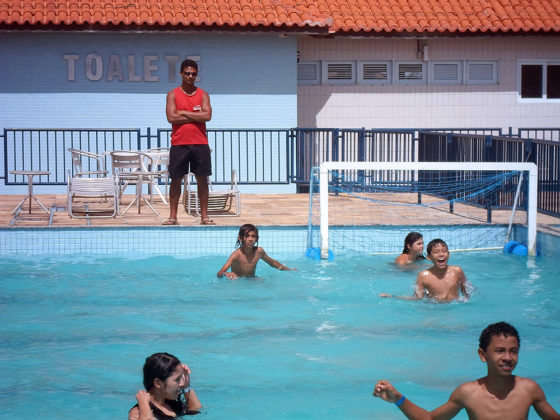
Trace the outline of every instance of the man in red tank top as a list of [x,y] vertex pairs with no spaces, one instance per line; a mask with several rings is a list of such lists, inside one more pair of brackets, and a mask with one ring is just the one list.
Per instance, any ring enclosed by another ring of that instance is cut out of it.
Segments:
[[198,65],[194,61],[187,59],[181,63],[180,71],[182,79],[181,86],[174,89],[167,94],[166,107],[167,120],[172,124],[170,158],[168,167],[171,180],[169,193],[170,209],[170,217],[162,224],[167,225],[177,225],[177,213],[183,177],[189,172],[193,173],[196,177],[200,206],[201,224],[215,224],[208,216],[208,188],[207,177],[211,175],[211,156],[206,133],[206,122],[211,120],[212,112],[208,93],[194,85],[198,72]]

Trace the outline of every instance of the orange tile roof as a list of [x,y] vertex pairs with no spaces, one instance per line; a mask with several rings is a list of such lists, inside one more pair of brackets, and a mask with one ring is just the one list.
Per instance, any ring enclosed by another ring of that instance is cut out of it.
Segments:
[[323,32],[351,34],[435,33],[544,32],[560,33],[560,0],[3,0],[0,4],[0,29],[32,28],[59,29],[101,28],[110,29],[176,29],[181,28],[235,30],[287,30],[299,32]]

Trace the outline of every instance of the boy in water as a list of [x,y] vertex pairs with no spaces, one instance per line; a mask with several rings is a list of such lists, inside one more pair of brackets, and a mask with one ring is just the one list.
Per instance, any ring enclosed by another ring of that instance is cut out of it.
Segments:
[[[257,263],[261,259],[271,266],[280,270],[294,270],[289,268],[268,256],[263,248],[257,246],[258,238],[258,230],[253,224],[244,224],[240,228],[236,245],[236,249],[231,255],[225,264],[216,275],[219,277],[225,276],[231,280],[241,277],[255,277]],[[231,272],[226,271],[231,267]]]
[[413,296],[394,296],[384,293],[380,294],[381,297],[393,297],[412,300],[421,299],[425,296],[438,301],[447,302],[458,299],[460,291],[467,300],[469,296],[466,286],[466,278],[464,272],[459,266],[447,265],[449,257],[449,251],[446,243],[440,239],[433,239],[427,246],[428,257],[432,262],[433,266],[429,269],[423,270],[418,274],[415,288],[415,292]]
[[517,364],[520,341],[517,330],[505,321],[487,326],[480,336],[478,353],[481,360],[487,364],[487,376],[471,382],[464,383],[454,390],[447,402],[434,410],[429,412],[411,402],[387,381],[383,380],[378,381],[372,394],[386,401],[395,403],[404,414],[410,419],[451,419],[463,409],[467,411],[469,419],[485,420],[504,419],[527,419],[531,405],[542,419],[560,420],[560,416],[548,402],[542,389],[536,382],[530,379],[512,375],[513,371]]

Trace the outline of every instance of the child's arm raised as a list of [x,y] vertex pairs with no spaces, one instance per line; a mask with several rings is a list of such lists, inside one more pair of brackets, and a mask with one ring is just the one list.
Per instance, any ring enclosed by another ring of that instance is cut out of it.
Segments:
[[218,271],[217,276],[219,278],[225,276],[230,280],[236,279],[239,277],[233,272],[226,271],[230,268],[237,257],[237,251],[234,251],[230,256],[227,261],[222,268]]
[[286,271],[297,270],[295,269],[289,268],[276,260],[268,256],[264,250],[265,249],[262,250],[263,256],[262,254],[261,259],[269,265],[279,270]]

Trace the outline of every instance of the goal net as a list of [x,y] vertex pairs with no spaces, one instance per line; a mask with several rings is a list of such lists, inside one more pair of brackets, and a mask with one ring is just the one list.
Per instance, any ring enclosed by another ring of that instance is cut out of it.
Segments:
[[440,238],[447,242],[450,250],[502,249],[508,240],[514,239],[527,245],[529,256],[536,253],[536,225],[537,167],[533,163],[443,162],[325,162],[311,171],[308,234],[308,253],[315,257],[327,258],[334,253],[401,254],[404,238],[410,231],[420,231],[426,243],[435,238]]

